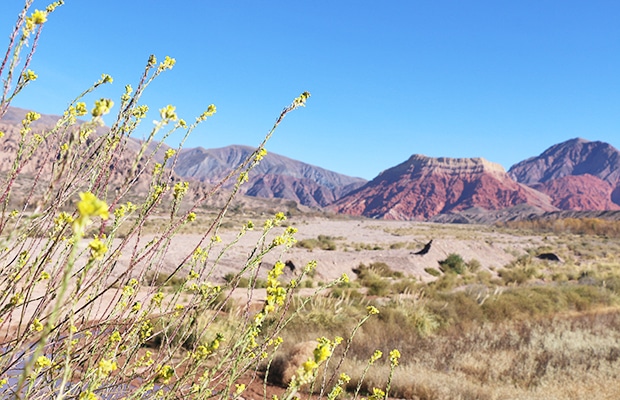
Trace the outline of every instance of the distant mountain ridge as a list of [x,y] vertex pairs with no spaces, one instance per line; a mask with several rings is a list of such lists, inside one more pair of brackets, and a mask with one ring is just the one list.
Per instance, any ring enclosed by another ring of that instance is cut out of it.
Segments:
[[[363,185],[367,181],[361,178],[351,177],[285,157],[280,155],[269,152],[250,173],[250,181],[242,187],[243,192],[248,195],[267,198],[283,198],[296,201],[303,205],[314,207],[323,207],[331,203],[345,194]],[[251,155],[255,148],[241,145],[233,145],[216,149],[192,148],[181,151],[174,170],[178,175],[209,183],[215,183],[219,181]]]
[[[317,208],[328,208],[336,212],[375,218],[471,223],[524,218],[558,210],[587,211],[620,210],[620,152],[607,143],[576,138],[551,146],[538,156],[529,158],[514,165],[506,172],[501,165],[479,158],[435,158],[414,154],[408,160],[384,171],[370,181],[341,174],[275,154],[270,153],[251,171],[249,182],[242,186],[242,194],[259,198],[292,200],[302,205]],[[233,145],[217,149],[191,148],[180,151],[175,166],[175,179],[193,179],[204,183],[203,187],[217,183],[251,154],[256,148],[240,145]],[[0,143],[0,170],[7,171],[13,163],[21,122],[28,109],[10,108],[0,121],[0,129],[7,133]],[[46,158],[35,157],[24,167],[23,172],[28,175],[47,170],[51,165]],[[57,116],[43,115],[32,127],[51,127],[58,120]],[[127,151],[137,151],[142,142],[131,137],[127,143]],[[123,157],[115,168],[115,175],[123,175],[127,161]],[[163,152],[170,147],[163,144],[154,158],[158,161],[163,160]],[[145,179],[137,188],[145,188],[149,181]],[[155,151],[157,144],[151,144],[148,151]]]

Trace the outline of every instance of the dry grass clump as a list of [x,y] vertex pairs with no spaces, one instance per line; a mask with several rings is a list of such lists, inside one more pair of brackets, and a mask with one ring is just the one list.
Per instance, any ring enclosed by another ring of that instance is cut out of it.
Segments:
[[[617,378],[617,371],[620,365],[620,311],[598,311],[579,315],[559,315],[548,320],[514,322],[506,321],[499,324],[484,324],[463,329],[455,329],[426,337],[406,336],[400,342],[402,367],[396,371],[392,385],[392,393],[395,398],[443,399],[500,399],[507,398],[540,399],[582,398],[584,386],[599,388],[587,398],[599,399],[613,398],[620,388]],[[366,365],[367,353],[359,352],[356,344],[353,349],[357,357],[348,360],[345,367],[353,377],[348,389],[353,390]],[[387,364],[378,362],[367,376],[362,386],[367,393],[375,382],[379,382],[387,376]],[[385,343],[377,343],[379,349]]]
[[318,235],[316,239],[306,239],[300,240],[296,243],[295,247],[303,248],[311,251],[316,248],[323,250],[327,250],[332,251],[337,249],[336,240],[341,240],[342,238],[327,236],[329,235]]

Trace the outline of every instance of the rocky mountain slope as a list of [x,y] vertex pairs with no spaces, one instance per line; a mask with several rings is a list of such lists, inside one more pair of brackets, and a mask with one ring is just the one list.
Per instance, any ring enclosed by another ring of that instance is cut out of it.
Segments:
[[514,165],[509,171],[509,175],[519,182],[545,193],[551,197],[553,205],[563,210],[620,210],[620,152],[612,146],[606,143],[598,141],[591,142],[580,138],[576,138],[554,145],[538,156],[530,158]]
[[[301,205],[317,208],[327,207],[339,213],[387,219],[425,219],[447,222],[485,222],[523,218],[553,210],[620,210],[620,152],[608,143],[573,139],[550,147],[538,156],[527,159],[515,165],[506,173],[501,166],[480,158],[431,158],[416,154],[403,163],[383,172],[370,182],[340,174],[275,154],[269,153],[251,173],[249,182],[241,187],[245,199],[276,199],[293,200]],[[217,183],[254,151],[252,147],[236,145],[217,149],[192,148],[181,151],[175,164],[175,179],[192,179],[202,182],[199,186],[204,188]],[[11,170],[17,146],[21,121],[27,110],[10,108],[0,121],[0,130],[6,133],[0,143],[0,171]],[[50,140],[61,140],[55,136],[47,139],[41,149],[41,156],[36,154],[20,168],[26,185],[36,176],[49,176],[50,160],[56,157],[58,144]],[[114,163],[113,180],[121,180],[129,169],[130,159],[121,157]],[[45,115],[32,126],[37,129],[53,126],[59,117]],[[141,142],[130,138],[126,145],[129,152],[137,152]],[[147,190],[150,175],[147,170],[143,182],[136,187]],[[163,145],[154,159],[160,162],[167,147]],[[156,151],[154,143],[146,153]]]
[[[268,154],[251,173],[250,182],[242,187],[242,193],[252,197],[273,198],[293,200],[302,205],[318,208],[327,205],[348,192],[364,184],[367,180],[350,177],[274,154]],[[246,146],[229,146],[224,148],[207,150],[203,148],[186,149],[180,152],[175,168],[176,179],[194,179],[207,185],[217,183],[254,151],[254,148]],[[10,107],[0,121],[0,130],[6,134],[0,143],[0,172],[10,170],[14,160],[18,145],[21,122],[28,110]],[[22,169],[22,175],[29,179],[39,171],[44,170],[43,175],[50,175],[46,169],[52,165],[45,161],[54,155],[44,151],[60,144],[48,142],[61,138],[51,136],[44,145]],[[126,144],[129,157],[119,162],[116,171],[120,173],[129,169],[129,159],[141,148],[141,142],[130,137]],[[34,132],[52,129],[60,117],[51,115],[42,115],[33,125]],[[163,143],[154,157],[154,161],[162,162],[163,154],[169,147]],[[146,192],[150,175],[146,172],[145,177],[137,186]],[[151,143],[144,154],[151,154],[156,150],[157,143]],[[100,134],[104,134],[107,128],[101,128]]]
[[338,200],[332,207],[335,211],[353,215],[361,215],[374,218],[405,220],[410,219],[427,219],[439,214],[456,212],[476,207],[488,210],[499,210],[525,203],[541,210],[550,211],[555,209],[546,195],[514,181],[499,164],[492,163],[481,158],[432,158],[421,155],[413,155],[409,160],[385,171],[362,187]]
[[[249,182],[242,187],[243,193],[252,196],[267,198],[281,198],[293,200],[305,206],[322,207],[333,202],[347,193],[363,185],[366,181],[360,178],[355,178],[340,174],[269,152],[265,157],[251,172]],[[239,165],[255,150],[249,146],[234,145],[216,149],[193,148],[181,151],[175,170],[178,175],[209,183],[216,183],[222,179],[233,169]]]

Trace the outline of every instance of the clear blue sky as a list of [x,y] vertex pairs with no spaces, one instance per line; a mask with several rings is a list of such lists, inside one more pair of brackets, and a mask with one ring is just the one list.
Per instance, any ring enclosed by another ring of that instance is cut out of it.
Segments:
[[[313,93],[306,108],[288,115],[267,150],[345,174],[370,178],[418,153],[430,156],[483,157],[506,167],[528,157],[538,155],[549,146],[574,137],[604,141],[620,148],[620,1],[574,0],[489,1],[355,0],[255,1],[68,0],[47,22],[32,67],[40,76],[13,104],[46,113],[61,113],[71,99],[106,72],[114,77],[114,83],[94,96],[118,99],[127,83],[135,85],[149,54],[174,56],[178,64],[153,85],[144,100],[153,110],[172,103],[181,117],[192,121],[209,103],[216,103],[219,112],[196,132],[187,146],[220,147],[232,144],[257,145],[283,107],[304,90]],[[0,44],[3,48],[22,4],[20,0],[0,0]],[[36,0],[33,8],[44,8],[48,3]]]

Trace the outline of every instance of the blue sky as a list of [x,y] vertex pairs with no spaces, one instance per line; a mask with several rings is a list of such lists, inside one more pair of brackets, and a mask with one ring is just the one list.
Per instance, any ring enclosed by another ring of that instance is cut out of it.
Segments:
[[[190,121],[213,102],[219,112],[196,131],[186,146],[220,147],[232,144],[257,145],[284,106],[303,91],[312,92],[307,107],[289,115],[267,147],[270,151],[345,174],[369,179],[417,153],[430,156],[483,157],[507,168],[520,160],[539,154],[549,146],[576,137],[605,141],[620,149],[620,1],[531,0],[519,1],[317,0],[307,1],[237,1],[69,0],[45,24],[32,67],[40,77],[12,104],[46,113],[61,113],[72,98],[105,73],[112,75],[115,82],[90,98],[109,97],[118,101],[126,83],[135,85],[150,54],[175,57],[177,65],[154,83],[143,99],[153,111],[172,103],[180,116]],[[22,2],[18,0],[0,1],[0,48],[4,48]],[[35,0],[33,8],[44,8],[48,3]],[[174,146],[176,137],[167,143]]]

